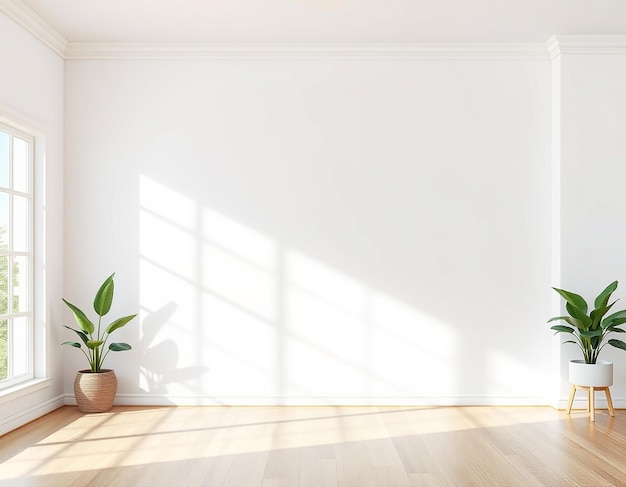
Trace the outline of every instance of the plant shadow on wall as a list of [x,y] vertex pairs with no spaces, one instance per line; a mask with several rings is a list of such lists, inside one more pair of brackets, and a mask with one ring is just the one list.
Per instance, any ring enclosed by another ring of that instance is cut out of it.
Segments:
[[179,348],[174,338],[168,338],[157,340],[158,335],[168,324],[177,307],[176,303],[170,302],[145,317],[142,324],[140,341],[137,347],[141,357],[140,364],[141,385],[146,388],[148,393],[160,395],[168,394],[168,386],[173,383],[184,383],[198,378],[208,371],[208,367],[200,366],[178,367],[179,357]]

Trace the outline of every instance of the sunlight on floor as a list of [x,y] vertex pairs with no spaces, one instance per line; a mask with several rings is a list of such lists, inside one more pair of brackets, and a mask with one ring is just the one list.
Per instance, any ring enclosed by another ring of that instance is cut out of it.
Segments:
[[83,415],[18,454],[0,468],[0,480],[73,472],[86,468],[99,469],[145,465],[166,461],[171,462],[321,446],[330,446],[363,441],[382,440],[409,435],[429,435],[485,428],[499,428],[517,425],[558,422],[564,419],[563,414],[549,408],[494,408],[486,415],[487,408],[460,408],[448,407],[426,408],[376,407],[253,407],[149,408],[119,407],[109,413]]

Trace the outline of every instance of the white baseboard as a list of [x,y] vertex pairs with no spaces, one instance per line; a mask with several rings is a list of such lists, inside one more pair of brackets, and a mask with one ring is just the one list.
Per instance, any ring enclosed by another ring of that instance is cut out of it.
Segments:
[[5,434],[26,424],[50,412],[63,406],[65,403],[63,394],[31,408],[27,409],[7,418],[2,419],[0,422],[0,436]]

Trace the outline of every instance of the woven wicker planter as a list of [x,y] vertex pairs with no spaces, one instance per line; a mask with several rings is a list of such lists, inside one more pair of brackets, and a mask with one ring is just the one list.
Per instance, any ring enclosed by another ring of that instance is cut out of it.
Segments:
[[74,383],[74,391],[76,400],[80,411],[88,413],[106,412],[111,409],[116,394],[117,386],[117,379],[113,370],[108,369],[104,369],[100,372],[94,373],[88,370],[82,370],[77,373]]

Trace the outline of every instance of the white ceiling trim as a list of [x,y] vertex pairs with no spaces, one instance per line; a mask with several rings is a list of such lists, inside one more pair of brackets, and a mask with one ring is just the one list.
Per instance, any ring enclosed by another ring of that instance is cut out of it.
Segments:
[[546,43],[551,60],[562,54],[626,54],[626,35],[582,35],[578,36],[570,35],[553,35]]
[[54,52],[64,58],[68,45],[68,41],[29,7],[19,0],[0,0],[0,12],[4,13],[10,18],[20,25]]
[[553,59],[563,53],[582,54],[626,54],[626,35],[554,35],[545,44],[533,43],[461,43],[457,44],[437,43],[430,44],[332,45],[246,45],[133,43],[69,42],[42,18],[20,0],[0,0],[0,11],[15,21],[58,55],[68,60],[145,59],[219,59],[248,58],[328,58],[351,59],[385,58],[396,59]]
[[73,60],[150,59],[218,59],[249,58],[280,58],[284,59],[317,58],[361,59],[375,58],[410,59],[432,58],[439,59],[548,59],[546,46],[538,43],[513,43],[501,44],[495,43],[423,44],[347,45],[274,45],[270,46],[256,45],[182,44],[164,44],[84,42],[69,42],[42,18],[20,0],[0,0],[0,12],[3,12],[64,59]]
[[520,43],[498,44],[494,43],[434,44],[385,44],[373,45],[369,44],[305,45],[230,45],[208,44],[162,44],[120,43],[75,43],[69,43],[65,56],[68,60],[153,59],[224,59],[245,58],[294,59],[308,58],[333,59],[420,59],[424,58],[449,59],[548,59],[548,53],[545,45],[538,43]]

